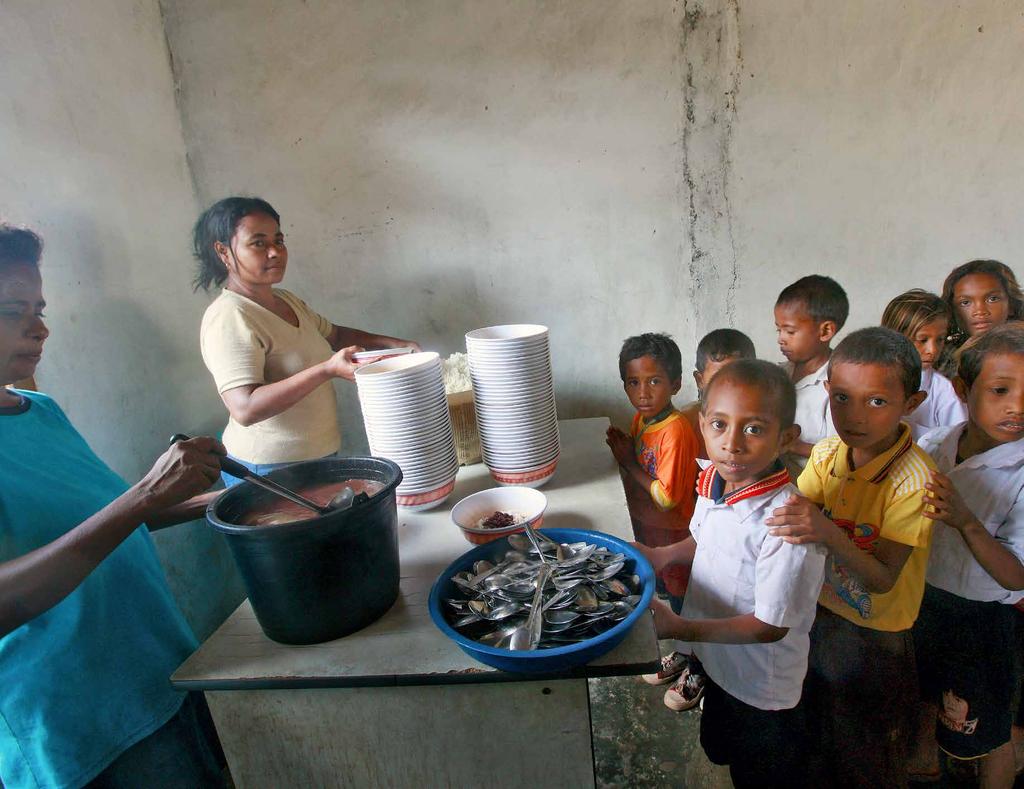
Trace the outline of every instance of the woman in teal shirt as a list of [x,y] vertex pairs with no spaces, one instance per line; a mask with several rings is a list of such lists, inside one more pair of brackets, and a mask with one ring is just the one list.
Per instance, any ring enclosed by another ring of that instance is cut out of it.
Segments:
[[196,438],[168,449],[139,483],[129,487],[95,455],[58,406],[47,396],[4,387],[33,375],[47,337],[40,273],[41,240],[31,231],[0,224],[0,780],[6,789],[30,787],[219,785],[222,757],[204,705],[170,688],[169,675],[196,647],[196,640],[173,599],[146,527],[151,529],[199,518],[213,494],[198,495],[218,479],[223,448],[214,438]]

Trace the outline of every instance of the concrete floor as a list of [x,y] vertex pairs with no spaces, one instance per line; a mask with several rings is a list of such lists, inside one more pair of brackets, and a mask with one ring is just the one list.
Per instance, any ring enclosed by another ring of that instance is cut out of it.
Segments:
[[[700,711],[673,712],[664,706],[662,699],[668,685],[650,686],[637,676],[590,680],[590,701],[597,789],[655,788],[692,789],[728,789],[732,786],[727,768],[713,765],[706,758],[699,744]],[[967,765],[949,770],[940,782],[927,784],[910,784],[933,789],[968,789],[978,785]],[[1019,776],[1014,789],[1024,789],[1024,776]],[[669,651],[663,643],[663,654]]]
[[727,768],[711,765],[699,745],[699,710],[675,712],[664,706],[662,698],[669,685],[651,686],[635,676],[590,680],[590,696],[597,789],[622,789],[626,787],[726,789],[732,786]]

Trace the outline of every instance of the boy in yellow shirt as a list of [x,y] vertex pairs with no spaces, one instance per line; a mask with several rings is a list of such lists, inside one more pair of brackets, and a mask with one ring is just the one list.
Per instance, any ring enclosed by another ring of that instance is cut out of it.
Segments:
[[933,524],[925,515],[925,488],[935,464],[913,441],[909,426],[902,420],[922,402],[920,357],[909,339],[890,329],[874,327],[853,332],[837,346],[829,362],[827,385],[832,419],[839,434],[817,443],[797,483],[803,496],[794,496],[769,519],[777,535],[795,543],[822,543],[830,552],[815,625],[812,630],[806,692],[811,730],[816,732],[817,750],[812,759],[813,786],[902,786],[906,781],[906,748],[909,713],[915,706],[917,687],[911,629],[921,604]]

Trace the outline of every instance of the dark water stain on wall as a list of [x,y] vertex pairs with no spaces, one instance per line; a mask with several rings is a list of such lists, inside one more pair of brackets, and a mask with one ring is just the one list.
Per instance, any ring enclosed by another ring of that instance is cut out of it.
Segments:
[[680,251],[689,279],[689,295],[695,319],[694,326],[698,338],[711,329],[735,324],[735,295],[738,283],[737,249],[730,198],[732,171],[731,147],[741,80],[742,58],[739,36],[739,0],[685,0],[680,25],[679,71],[682,77],[682,121],[679,202],[686,207],[685,238],[688,247]]

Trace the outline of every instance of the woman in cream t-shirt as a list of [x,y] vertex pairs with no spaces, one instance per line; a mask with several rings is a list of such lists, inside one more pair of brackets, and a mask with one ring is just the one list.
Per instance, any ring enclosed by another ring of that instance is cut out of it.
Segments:
[[[196,289],[223,284],[223,290],[205,312],[200,336],[203,359],[230,414],[222,440],[231,455],[259,474],[295,462],[323,457],[337,452],[341,446],[332,381],[335,377],[351,380],[358,365],[351,356],[364,348],[419,347],[414,342],[335,325],[292,293],[273,287],[283,281],[288,257],[278,213],[265,201],[258,198],[230,197],[216,203],[201,215],[194,229],[194,253],[198,262]],[[225,482],[230,485],[238,480],[225,474]]]

